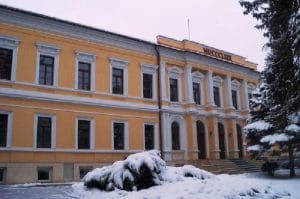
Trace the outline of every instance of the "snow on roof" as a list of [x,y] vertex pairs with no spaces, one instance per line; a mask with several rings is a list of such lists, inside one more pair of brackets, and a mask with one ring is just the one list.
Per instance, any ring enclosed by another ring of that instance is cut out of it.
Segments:
[[268,142],[269,144],[273,144],[277,142],[287,141],[289,140],[289,136],[283,133],[281,134],[274,133],[276,134],[270,135],[268,135],[264,137],[259,141],[264,142]]
[[257,121],[249,124],[244,127],[245,130],[251,130],[249,129],[258,130],[266,130],[272,127],[273,126],[269,123],[262,120],[258,121]]

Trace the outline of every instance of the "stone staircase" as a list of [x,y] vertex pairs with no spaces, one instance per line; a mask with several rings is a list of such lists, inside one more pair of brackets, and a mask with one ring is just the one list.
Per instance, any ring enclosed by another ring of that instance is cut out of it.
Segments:
[[185,161],[181,162],[177,161],[178,162],[167,162],[168,165],[173,166],[182,166],[185,164],[189,164],[201,169],[203,169],[216,174],[225,174],[223,173],[230,174],[238,174],[250,172],[259,172],[262,164],[263,164],[263,161],[250,160],[246,159],[230,159],[214,160],[206,159],[204,160]]

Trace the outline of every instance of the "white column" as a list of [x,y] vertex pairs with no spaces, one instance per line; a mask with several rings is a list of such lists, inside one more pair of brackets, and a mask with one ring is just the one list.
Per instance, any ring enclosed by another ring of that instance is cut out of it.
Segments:
[[208,105],[213,106],[215,105],[214,101],[213,90],[213,82],[212,71],[208,71],[206,75],[206,81],[207,89],[208,95],[207,93],[208,101]]
[[244,98],[243,107],[241,107],[245,110],[248,110],[249,108],[249,104],[248,93],[248,89],[247,80],[243,80],[242,83],[242,91],[243,89]]
[[187,103],[194,103],[193,97],[192,78],[192,67],[190,66],[186,66],[185,69],[185,73],[184,76],[185,74],[186,89],[185,87],[186,93],[186,99]]
[[160,92],[161,96],[161,100],[164,101],[168,101],[166,94],[166,77],[165,66],[165,62],[161,61],[163,62],[160,62],[160,78],[161,90]]
[[226,91],[227,101],[226,108],[234,108],[233,105],[232,99],[232,95],[231,92],[232,94],[231,81],[231,76],[229,75],[228,74],[225,78]]

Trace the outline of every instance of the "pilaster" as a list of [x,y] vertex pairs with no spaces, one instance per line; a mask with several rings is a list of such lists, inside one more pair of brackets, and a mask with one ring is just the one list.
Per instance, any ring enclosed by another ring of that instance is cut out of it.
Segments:
[[186,102],[189,103],[194,103],[193,96],[193,92],[192,75],[192,67],[190,66],[186,66],[185,69],[185,74],[184,72],[186,85],[185,91],[186,89]]
[[212,73],[213,75],[212,71],[208,71],[206,74],[206,81],[208,96],[207,94],[208,105],[211,106],[215,106],[213,92],[213,78]]

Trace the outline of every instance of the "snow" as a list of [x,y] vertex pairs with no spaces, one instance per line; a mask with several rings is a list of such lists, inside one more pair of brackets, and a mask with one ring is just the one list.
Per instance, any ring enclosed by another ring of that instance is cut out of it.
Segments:
[[299,132],[300,132],[300,127],[299,126],[295,124],[292,124],[286,127],[286,131],[292,132],[296,132],[294,133]]
[[169,182],[182,181],[186,177],[191,177],[201,179],[205,179],[214,177],[214,175],[206,171],[202,170],[190,165],[186,165],[182,167],[167,167],[165,161],[161,160],[160,154],[158,150],[152,150],[150,151],[133,154],[127,157],[126,160],[116,162],[110,166],[107,166],[100,168],[95,169],[87,174],[83,179],[84,184],[89,188],[97,187],[102,190],[111,191],[116,189],[129,190],[138,190],[150,187],[156,185],[160,185],[165,181]]
[[273,144],[277,142],[287,141],[291,138],[289,136],[283,133],[282,134],[274,133],[276,134],[268,135],[264,137],[259,141],[264,142],[266,143],[267,141],[269,144]]
[[300,182],[300,178],[288,179],[269,179],[264,174],[259,173],[256,174],[226,175],[228,174],[217,175],[213,177],[202,180],[195,178],[184,177],[179,181],[165,182],[161,185],[138,191],[129,192],[121,190],[117,190],[110,192],[101,191],[97,189],[88,189],[81,183],[75,183],[72,187],[76,196],[83,199],[96,199],[100,198],[113,199],[168,199],[172,198],[185,199],[185,198],[192,199],[249,199],[262,199],[277,198],[300,199],[300,193],[299,188]]
[[259,131],[266,130],[272,127],[273,126],[269,123],[261,120],[259,121],[257,121],[249,124],[244,127],[245,130],[257,130]]
[[261,151],[262,150],[262,146],[257,144],[258,145],[254,145],[247,147],[248,152],[249,151]]

